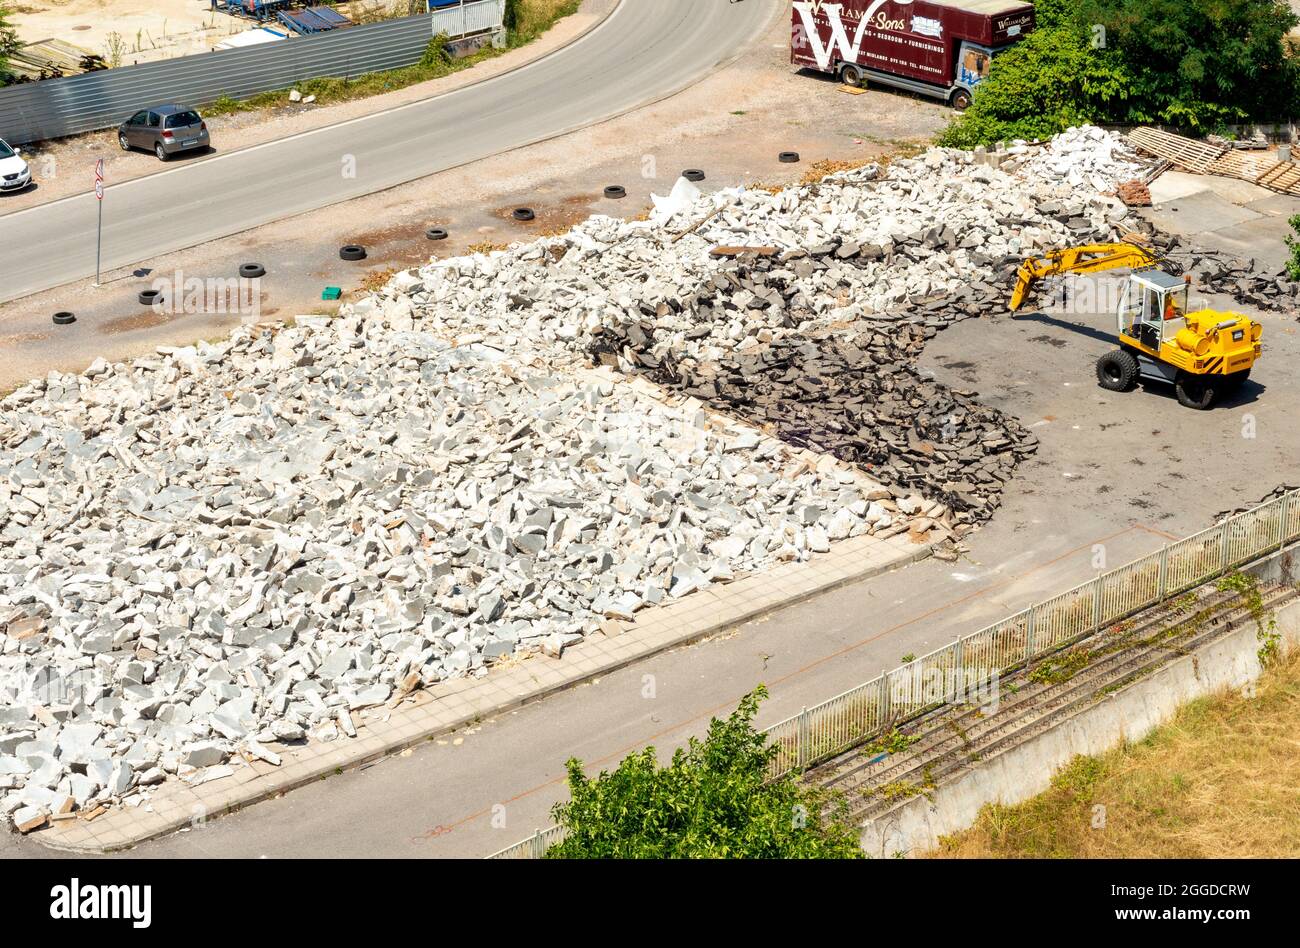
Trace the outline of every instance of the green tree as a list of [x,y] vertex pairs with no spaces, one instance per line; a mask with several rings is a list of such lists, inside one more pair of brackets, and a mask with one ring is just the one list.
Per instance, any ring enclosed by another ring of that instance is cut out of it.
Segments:
[[1299,21],[1282,0],[1040,0],[1036,5],[1037,29],[994,60],[988,79],[977,88],[972,106],[946,131],[941,143],[965,148],[1011,138],[1044,137],[1083,121],[1107,124],[1168,124],[1194,131],[1211,131],[1224,124],[1291,117],[1300,103],[1300,62],[1288,55],[1285,36]]
[[625,758],[616,770],[588,780],[581,762],[572,758],[567,765],[571,801],[555,806],[553,816],[568,831],[565,839],[548,850],[548,858],[860,858],[857,834],[838,808],[829,818],[822,813],[827,797],[800,785],[790,776],[771,782],[765,781],[766,768],[776,750],[753,726],[753,719],[767,691],[759,685],[726,720],[712,719],[706,738],[676,752],[668,766],[659,767],[653,746]]
[[1134,84],[1121,112],[1111,112],[1118,122],[1159,122],[1208,131],[1220,124],[1291,117],[1298,98],[1297,61],[1286,54],[1285,37],[1300,21],[1284,0],[1083,0],[1077,17],[1085,23],[1101,25],[1105,30],[1106,52],[1123,63]]
[[1300,238],[1300,215],[1293,215],[1288,220],[1289,225],[1296,236],[1286,235],[1284,239],[1291,255],[1286,264],[1286,273],[1292,281],[1300,281]]
[[13,77],[8,68],[8,58],[19,49],[21,45],[15,29],[9,22],[9,11],[4,4],[0,2],[0,87],[13,81]]

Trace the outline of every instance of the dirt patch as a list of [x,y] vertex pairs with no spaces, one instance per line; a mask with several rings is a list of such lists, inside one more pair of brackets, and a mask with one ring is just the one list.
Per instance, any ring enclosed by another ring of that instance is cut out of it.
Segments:
[[513,239],[530,239],[540,236],[566,232],[595,213],[593,205],[597,199],[579,194],[546,204],[536,204],[528,205],[535,214],[533,221],[521,222],[514,219],[513,214],[519,205],[494,209],[490,216],[507,223],[518,230],[519,237]]
[[170,324],[176,320],[177,314],[151,309],[144,309],[136,315],[118,317],[101,324],[97,327],[99,332],[106,335],[114,335],[156,328]]

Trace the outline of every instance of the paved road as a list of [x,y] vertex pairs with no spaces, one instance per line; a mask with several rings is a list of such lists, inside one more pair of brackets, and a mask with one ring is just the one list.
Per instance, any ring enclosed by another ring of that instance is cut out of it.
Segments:
[[[608,20],[574,44],[518,70],[436,98],[267,144],[223,155],[107,189],[103,269],[139,264],[154,256],[246,230],[265,223],[374,192],[595,123],[677,91],[737,54],[767,24],[781,0],[625,0]],[[87,194],[4,216],[5,253],[0,256],[0,301],[14,299],[94,274],[96,200]]]

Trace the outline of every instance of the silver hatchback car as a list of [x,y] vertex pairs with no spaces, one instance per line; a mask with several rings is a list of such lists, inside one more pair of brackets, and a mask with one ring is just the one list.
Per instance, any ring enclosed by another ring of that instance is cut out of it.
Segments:
[[137,112],[119,127],[118,140],[123,151],[138,148],[152,150],[160,161],[167,161],[174,153],[210,147],[210,137],[206,124],[195,109],[172,104],[159,106]]

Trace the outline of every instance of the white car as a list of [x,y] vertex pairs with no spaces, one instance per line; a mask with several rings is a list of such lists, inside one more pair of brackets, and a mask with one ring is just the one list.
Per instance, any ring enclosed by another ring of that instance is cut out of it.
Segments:
[[15,191],[28,187],[32,182],[31,172],[27,163],[21,156],[20,150],[12,148],[4,141],[0,139],[0,191]]

